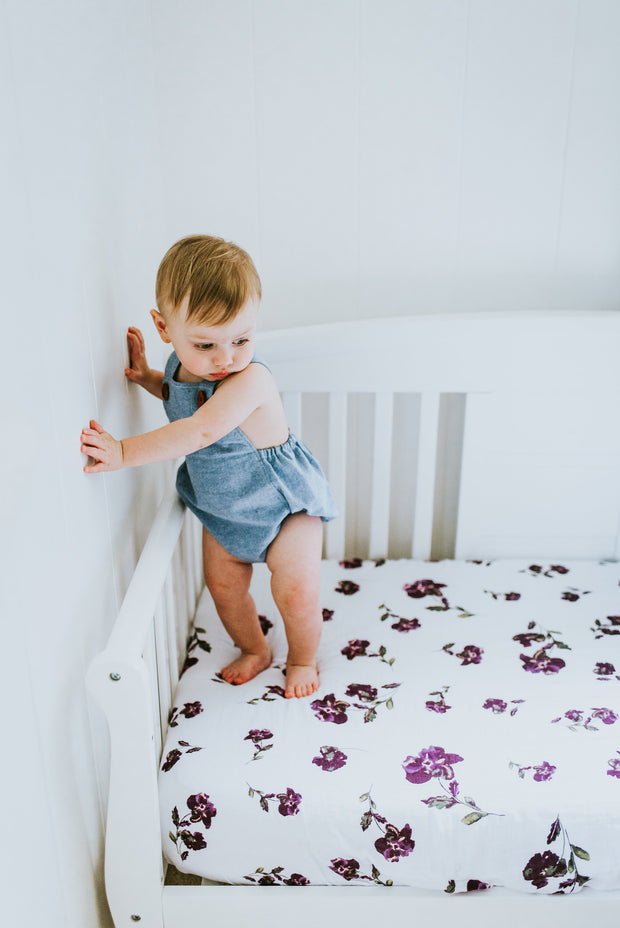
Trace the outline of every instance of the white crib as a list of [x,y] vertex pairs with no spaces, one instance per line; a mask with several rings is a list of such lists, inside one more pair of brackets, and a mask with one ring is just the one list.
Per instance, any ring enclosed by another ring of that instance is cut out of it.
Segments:
[[[620,313],[583,312],[421,316],[284,330],[263,335],[258,350],[269,361],[284,398],[291,428],[307,442],[325,466],[342,516],[326,528],[325,557],[484,559],[510,557],[618,560],[620,517],[620,431],[616,425],[620,394]],[[586,888],[573,896],[513,894],[501,888],[458,896],[404,887],[303,886],[166,885],[162,860],[157,774],[173,696],[201,586],[198,526],[171,489],[162,503],[105,650],[91,663],[88,686],[108,718],[111,751],[105,863],[106,892],[116,928],[137,923],[149,928],[177,928],[202,925],[309,926],[343,917],[362,928],[387,918],[481,925],[514,924],[578,926],[587,918],[602,927],[616,925],[620,892],[597,893]]]

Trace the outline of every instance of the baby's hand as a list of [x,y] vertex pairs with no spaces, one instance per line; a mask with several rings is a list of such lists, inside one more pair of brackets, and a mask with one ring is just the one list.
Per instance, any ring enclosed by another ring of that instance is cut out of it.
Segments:
[[123,453],[122,444],[105,431],[102,426],[94,420],[90,420],[90,428],[83,429],[81,436],[81,452],[89,456],[89,462],[83,467],[84,473],[98,473],[112,471],[123,467]]
[[150,369],[147,362],[145,350],[145,344],[143,336],[140,330],[135,327],[129,327],[127,334],[127,341],[129,357],[129,366],[125,370],[125,376],[130,380],[141,385],[147,380],[150,373]]

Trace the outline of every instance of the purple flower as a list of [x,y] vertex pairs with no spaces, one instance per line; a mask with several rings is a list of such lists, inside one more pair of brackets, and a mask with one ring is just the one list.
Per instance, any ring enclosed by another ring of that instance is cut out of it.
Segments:
[[366,655],[366,649],[371,643],[367,640],[354,639],[349,641],[347,646],[341,650],[341,653],[346,656],[348,660],[352,660],[357,656],[362,656]]
[[520,593],[514,592],[507,592],[509,593],[505,593],[505,600],[508,601],[516,601],[520,599],[521,595]]
[[528,672],[537,673],[541,672],[547,675],[559,672],[565,665],[565,661],[560,658],[550,658],[545,649],[540,649],[531,657],[521,653],[520,658],[524,664],[523,669]]
[[190,820],[195,822],[202,821],[206,828],[210,828],[212,819],[217,813],[215,806],[210,802],[207,794],[202,793],[190,796],[187,800],[187,805],[191,812]]
[[441,590],[447,585],[445,584],[436,582],[430,579],[416,580],[413,584],[405,584],[403,588],[407,595],[413,598],[422,598],[426,596],[442,596]]
[[451,707],[446,704],[443,700],[436,701],[430,700],[426,700],[425,706],[427,710],[436,712],[440,714],[446,713]]
[[606,708],[595,708],[591,710],[592,712],[592,717],[601,720],[604,724],[609,725],[613,724],[618,720],[618,715],[613,710]]
[[430,746],[428,749],[423,749],[417,757],[408,756],[402,765],[407,779],[410,783],[420,784],[428,782],[433,777],[440,777],[451,780],[454,776],[452,765],[464,759],[459,755],[446,753],[442,747]]
[[570,721],[577,723],[581,722],[583,718],[583,713],[578,710],[570,710],[565,713],[565,717]]
[[493,698],[488,698],[483,705],[483,709],[491,709],[494,714],[502,714],[507,708],[507,703],[501,699]]
[[360,863],[355,859],[336,858],[331,860],[331,865],[329,868],[335,873],[348,881],[359,878],[359,872]]
[[358,558],[351,558],[353,559],[343,560],[339,562],[339,566],[344,569],[351,569],[360,568],[363,563],[362,559]]
[[271,694],[280,696],[284,698],[285,696],[285,691],[283,687],[279,685],[268,685],[266,688],[267,692]]
[[467,892],[487,890],[491,888],[490,884],[474,879],[470,879],[472,880],[468,880],[466,890]]
[[286,793],[277,794],[276,798],[280,801],[278,809],[279,813],[283,816],[289,816],[298,814],[302,796],[289,787],[286,791]]
[[345,595],[352,595],[359,591],[360,588],[358,584],[348,580],[341,580],[338,585],[334,590]]
[[461,664],[462,666],[470,664],[477,664],[481,663],[482,657],[484,650],[474,645],[468,645],[464,647],[463,651],[457,654],[456,656],[462,659]]
[[194,717],[203,712],[203,708],[200,701],[185,703],[183,709],[181,709],[179,714],[183,715],[187,719]]
[[302,875],[297,873],[293,873],[289,878],[283,880],[284,885],[297,886],[303,886],[310,885],[310,881]]
[[333,619],[334,611],[326,608],[322,608],[322,614],[323,622],[327,622],[332,620]]
[[598,662],[595,666],[594,673],[601,676],[607,676],[611,675],[615,673],[615,668],[613,664],[609,663],[602,662]]
[[[207,847],[204,837],[200,832],[196,832],[192,835],[190,831],[184,829],[179,832],[178,836],[186,847],[191,850],[199,850]],[[187,853],[181,855],[184,860],[187,855]]]
[[326,772],[333,772],[345,766],[347,759],[347,755],[335,747],[331,746],[323,746],[319,749],[321,756],[317,756],[313,758],[313,763]]
[[371,702],[375,700],[378,692],[377,689],[368,684],[350,684],[345,691],[345,695],[355,698],[356,697],[365,702]]
[[562,599],[570,602],[574,602],[579,600],[579,595],[573,592],[565,591],[562,595]]
[[[612,758],[608,760],[609,768],[607,771],[607,775],[620,779],[620,758]],[[620,751],[616,753],[620,753]]]
[[519,642],[524,647],[530,647],[533,642],[540,642],[545,640],[545,635],[539,633],[528,632],[515,635],[512,640]]
[[182,756],[182,752],[178,749],[173,749],[167,754],[165,762],[162,765],[162,771],[167,772],[171,770],[172,768]]
[[410,619],[404,618],[400,618],[398,622],[391,625],[391,628],[400,632],[405,633],[421,627],[421,624],[417,618]]
[[548,570],[556,572],[560,574],[567,574],[569,571],[569,569],[561,565],[552,565]]
[[545,761],[540,765],[534,766],[534,781],[541,782],[550,780],[557,768]]
[[408,856],[413,850],[415,846],[415,842],[412,838],[412,833],[410,825],[406,824],[402,830],[391,824],[387,824],[384,836],[375,841],[375,847],[378,852],[383,855],[385,859],[391,862],[397,862],[402,857]]
[[316,717],[323,721],[332,722],[336,724],[342,724],[348,721],[346,710],[350,704],[346,702],[336,699],[335,694],[327,694],[323,699],[316,699],[310,704]]
[[266,636],[271,628],[273,627],[273,623],[264,615],[259,615],[258,617],[262,632]]
[[527,863],[523,871],[523,875],[525,880],[533,883],[537,888],[541,888],[547,885],[549,876],[562,875],[566,872],[566,865],[560,867],[560,858],[550,851],[546,851],[542,854],[535,854]]
[[255,744],[257,744],[263,740],[273,738],[273,733],[268,730],[251,730],[246,737],[242,740],[251,740]]

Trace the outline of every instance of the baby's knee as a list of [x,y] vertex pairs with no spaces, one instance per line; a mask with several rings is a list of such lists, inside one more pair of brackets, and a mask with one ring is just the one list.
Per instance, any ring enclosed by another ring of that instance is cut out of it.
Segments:
[[276,602],[280,611],[288,616],[306,617],[319,611],[319,585],[309,578],[286,579],[283,583],[275,574],[272,578],[272,588]]

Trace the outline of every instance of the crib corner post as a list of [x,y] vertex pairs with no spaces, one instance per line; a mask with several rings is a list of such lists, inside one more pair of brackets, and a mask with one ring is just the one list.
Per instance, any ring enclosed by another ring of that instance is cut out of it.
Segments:
[[105,714],[110,734],[110,768],[106,833],[105,876],[106,893],[115,928],[136,924],[144,928],[163,928],[162,898],[163,872],[157,780],[158,760],[155,755],[155,737],[147,670],[142,660],[133,661],[104,650],[90,665],[87,676],[88,690]]

